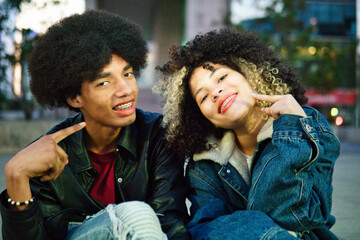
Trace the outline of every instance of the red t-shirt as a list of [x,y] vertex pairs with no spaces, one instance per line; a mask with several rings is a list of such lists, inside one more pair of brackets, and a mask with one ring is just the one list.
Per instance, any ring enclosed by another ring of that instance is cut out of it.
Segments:
[[109,204],[115,204],[115,185],[114,176],[115,156],[114,152],[107,153],[103,154],[93,153],[95,152],[88,151],[90,159],[92,163],[98,174],[96,178],[92,184],[90,188],[89,194],[98,201],[105,206]]

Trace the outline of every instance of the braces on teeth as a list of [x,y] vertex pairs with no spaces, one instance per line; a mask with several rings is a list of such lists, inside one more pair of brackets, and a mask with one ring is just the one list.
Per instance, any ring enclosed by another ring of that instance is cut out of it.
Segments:
[[132,106],[132,102],[127,103],[116,107],[115,106],[114,110],[124,110],[130,108]]
[[225,107],[228,103],[228,102],[232,100],[236,95],[233,95],[231,96],[227,99],[225,100],[221,107],[220,113],[221,112],[222,112]]

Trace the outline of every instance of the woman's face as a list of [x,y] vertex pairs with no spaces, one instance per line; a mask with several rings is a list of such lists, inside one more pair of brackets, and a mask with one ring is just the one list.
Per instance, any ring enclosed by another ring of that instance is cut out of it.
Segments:
[[232,69],[225,65],[209,63],[211,70],[202,68],[202,66],[198,67],[194,70],[189,82],[191,93],[204,116],[217,127],[228,129],[232,129],[241,128],[248,119],[249,112],[252,110],[255,105],[255,100],[249,93],[254,92],[246,78],[240,73]]

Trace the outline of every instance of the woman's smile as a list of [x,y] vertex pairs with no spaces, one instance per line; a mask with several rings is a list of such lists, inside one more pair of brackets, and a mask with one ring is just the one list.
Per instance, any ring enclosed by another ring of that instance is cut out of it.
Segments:
[[245,123],[243,122],[248,120],[248,115],[255,105],[255,101],[248,93],[253,91],[247,79],[240,73],[224,65],[219,64],[209,63],[210,67],[211,65],[213,70],[205,69],[201,66],[195,69],[189,81],[191,91],[194,98],[203,115],[215,126],[227,129],[241,128]]
[[229,109],[234,101],[236,100],[237,94],[238,93],[232,93],[225,95],[220,101],[220,102],[218,106],[218,113],[222,114],[223,113],[227,111],[227,109]]

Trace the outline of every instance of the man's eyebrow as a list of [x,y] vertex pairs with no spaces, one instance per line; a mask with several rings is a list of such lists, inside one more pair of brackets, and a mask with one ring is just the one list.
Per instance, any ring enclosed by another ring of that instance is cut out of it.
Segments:
[[99,80],[100,79],[105,78],[111,75],[111,73],[107,72],[100,72],[102,73],[98,73],[95,77],[95,80]]
[[132,65],[129,64],[125,66],[123,70],[124,71],[128,70],[128,69],[132,68]]
[[[95,80],[97,80],[111,76],[111,73],[107,72],[100,72],[102,73],[98,73],[95,77]],[[124,71],[131,69],[133,67],[129,64],[127,65],[123,68],[123,72]]]

